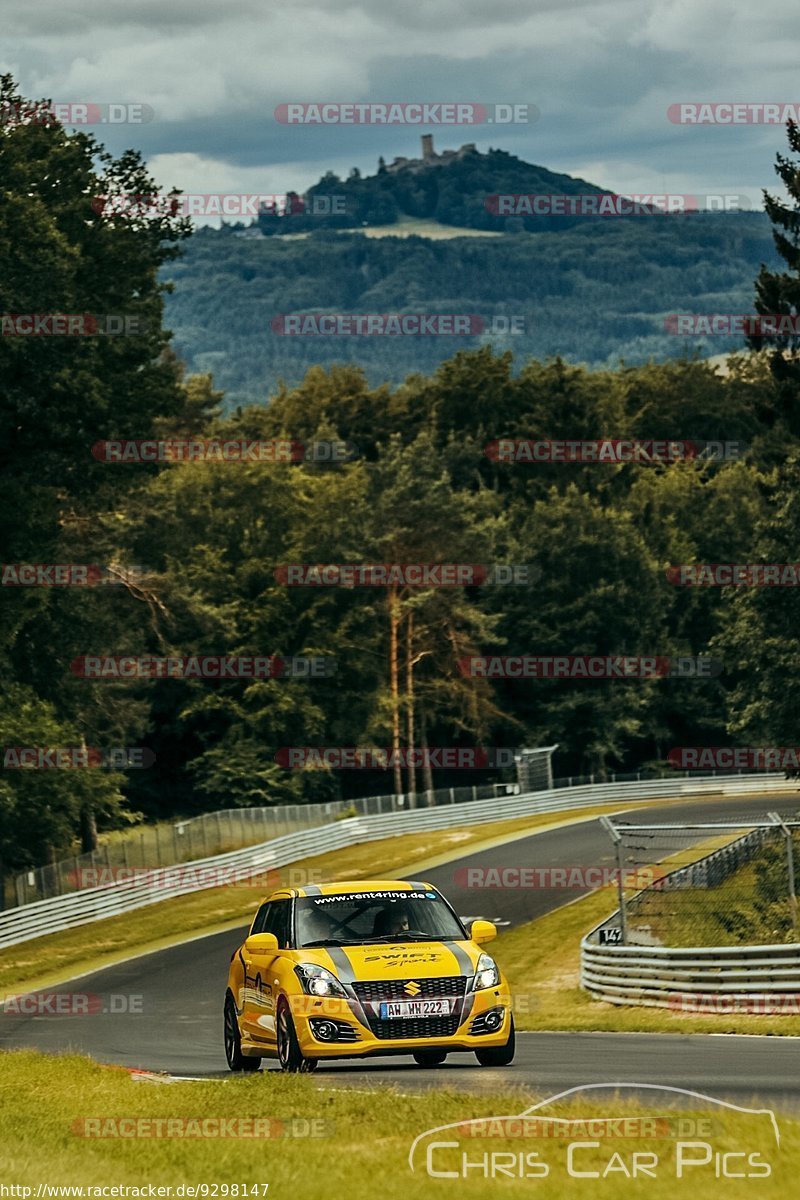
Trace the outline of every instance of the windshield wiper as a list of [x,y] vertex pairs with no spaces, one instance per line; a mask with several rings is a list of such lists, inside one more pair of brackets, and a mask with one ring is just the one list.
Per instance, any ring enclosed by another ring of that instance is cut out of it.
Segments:
[[441,935],[435,934],[426,934],[415,931],[404,931],[400,933],[389,935],[376,936],[369,939],[373,943],[391,942],[402,941],[442,941]]
[[336,939],[317,939],[303,943],[302,948],[307,948],[333,946],[361,945],[365,943],[360,939]]

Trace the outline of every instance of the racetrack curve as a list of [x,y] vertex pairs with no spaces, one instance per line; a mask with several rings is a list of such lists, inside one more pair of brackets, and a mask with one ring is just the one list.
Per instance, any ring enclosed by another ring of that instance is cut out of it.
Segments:
[[[707,1091],[716,1096],[800,1106],[800,1038],[669,1034],[529,1033],[519,1035],[517,1056],[511,1069],[478,1068],[472,1055],[452,1055],[440,1069],[423,1072],[408,1057],[322,1064],[315,1077],[321,1085],[392,1083],[410,1089],[445,1084],[470,1091],[494,1091],[513,1085],[548,1093],[583,1084],[632,1080]],[[97,996],[99,1011],[86,1016],[0,1014],[0,1048],[30,1047],[49,1052],[76,1050],[105,1062],[185,1076],[228,1076],[222,1044],[221,1010],[230,956],[246,934],[245,927],[197,939],[113,965],[55,989],[55,993],[79,992]],[[574,866],[615,866],[610,840],[595,817],[585,821],[476,852],[425,872],[424,878],[442,890],[463,917],[481,916],[514,926],[540,916],[586,892],[561,888],[470,891],[458,885],[465,867]],[[763,814],[778,802],[775,795],[694,801],[638,810],[622,809],[619,816],[642,823],[735,819]],[[265,1070],[276,1069],[265,1059]]]

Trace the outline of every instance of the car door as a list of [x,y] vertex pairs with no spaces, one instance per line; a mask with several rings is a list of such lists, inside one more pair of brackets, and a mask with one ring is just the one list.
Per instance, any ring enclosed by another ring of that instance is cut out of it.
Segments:
[[[271,953],[250,955],[245,946],[242,950],[245,967],[245,1000],[242,1024],[245,1035],[254,1041],[262,1042],[273,1049],[276,1045],[276,993],[279,982],[280,954]],[[260,910],[251,933],[274,933],[281,951],[289,946],[291,901],[287,898],[272,900]]]

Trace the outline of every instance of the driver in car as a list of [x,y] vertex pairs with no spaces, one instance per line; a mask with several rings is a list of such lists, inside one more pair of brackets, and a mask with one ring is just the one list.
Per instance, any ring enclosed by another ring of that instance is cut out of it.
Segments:
[[409,931],[410,927],[409,915],[405,905],[393,904],[379,911],[374,921],[373,936],[390,936]]

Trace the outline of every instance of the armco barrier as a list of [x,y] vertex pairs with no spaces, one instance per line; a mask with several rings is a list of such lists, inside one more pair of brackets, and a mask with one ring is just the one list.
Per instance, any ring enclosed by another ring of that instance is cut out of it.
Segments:
[[581,946],[581,985],[596,999],[619,1005],[635,1005],[690,1010],[693,1004],[700,1006],[704,997],[740,997],[752,1002],[771,996],[800,996],[800,944],[788,944],[703,948],[683,948],[593,945],[584,939]]
[[413,832],[482,823],[612,803],[705,794],[742,795],[765,790],[797,792],[797,785],[783,780],[782,776],[759,775],[679,781],[666,779],[565,788],[381,815],[351,818],[183,865],[179,868],[160,868],[141,876],[30,904],[0,913],[0,948],[97,921],[164,900],[214,886],[213,882],[187,877],[193,867],[199,874],[204,867],[256,872],[286,866],[297,860],[363,842]]

